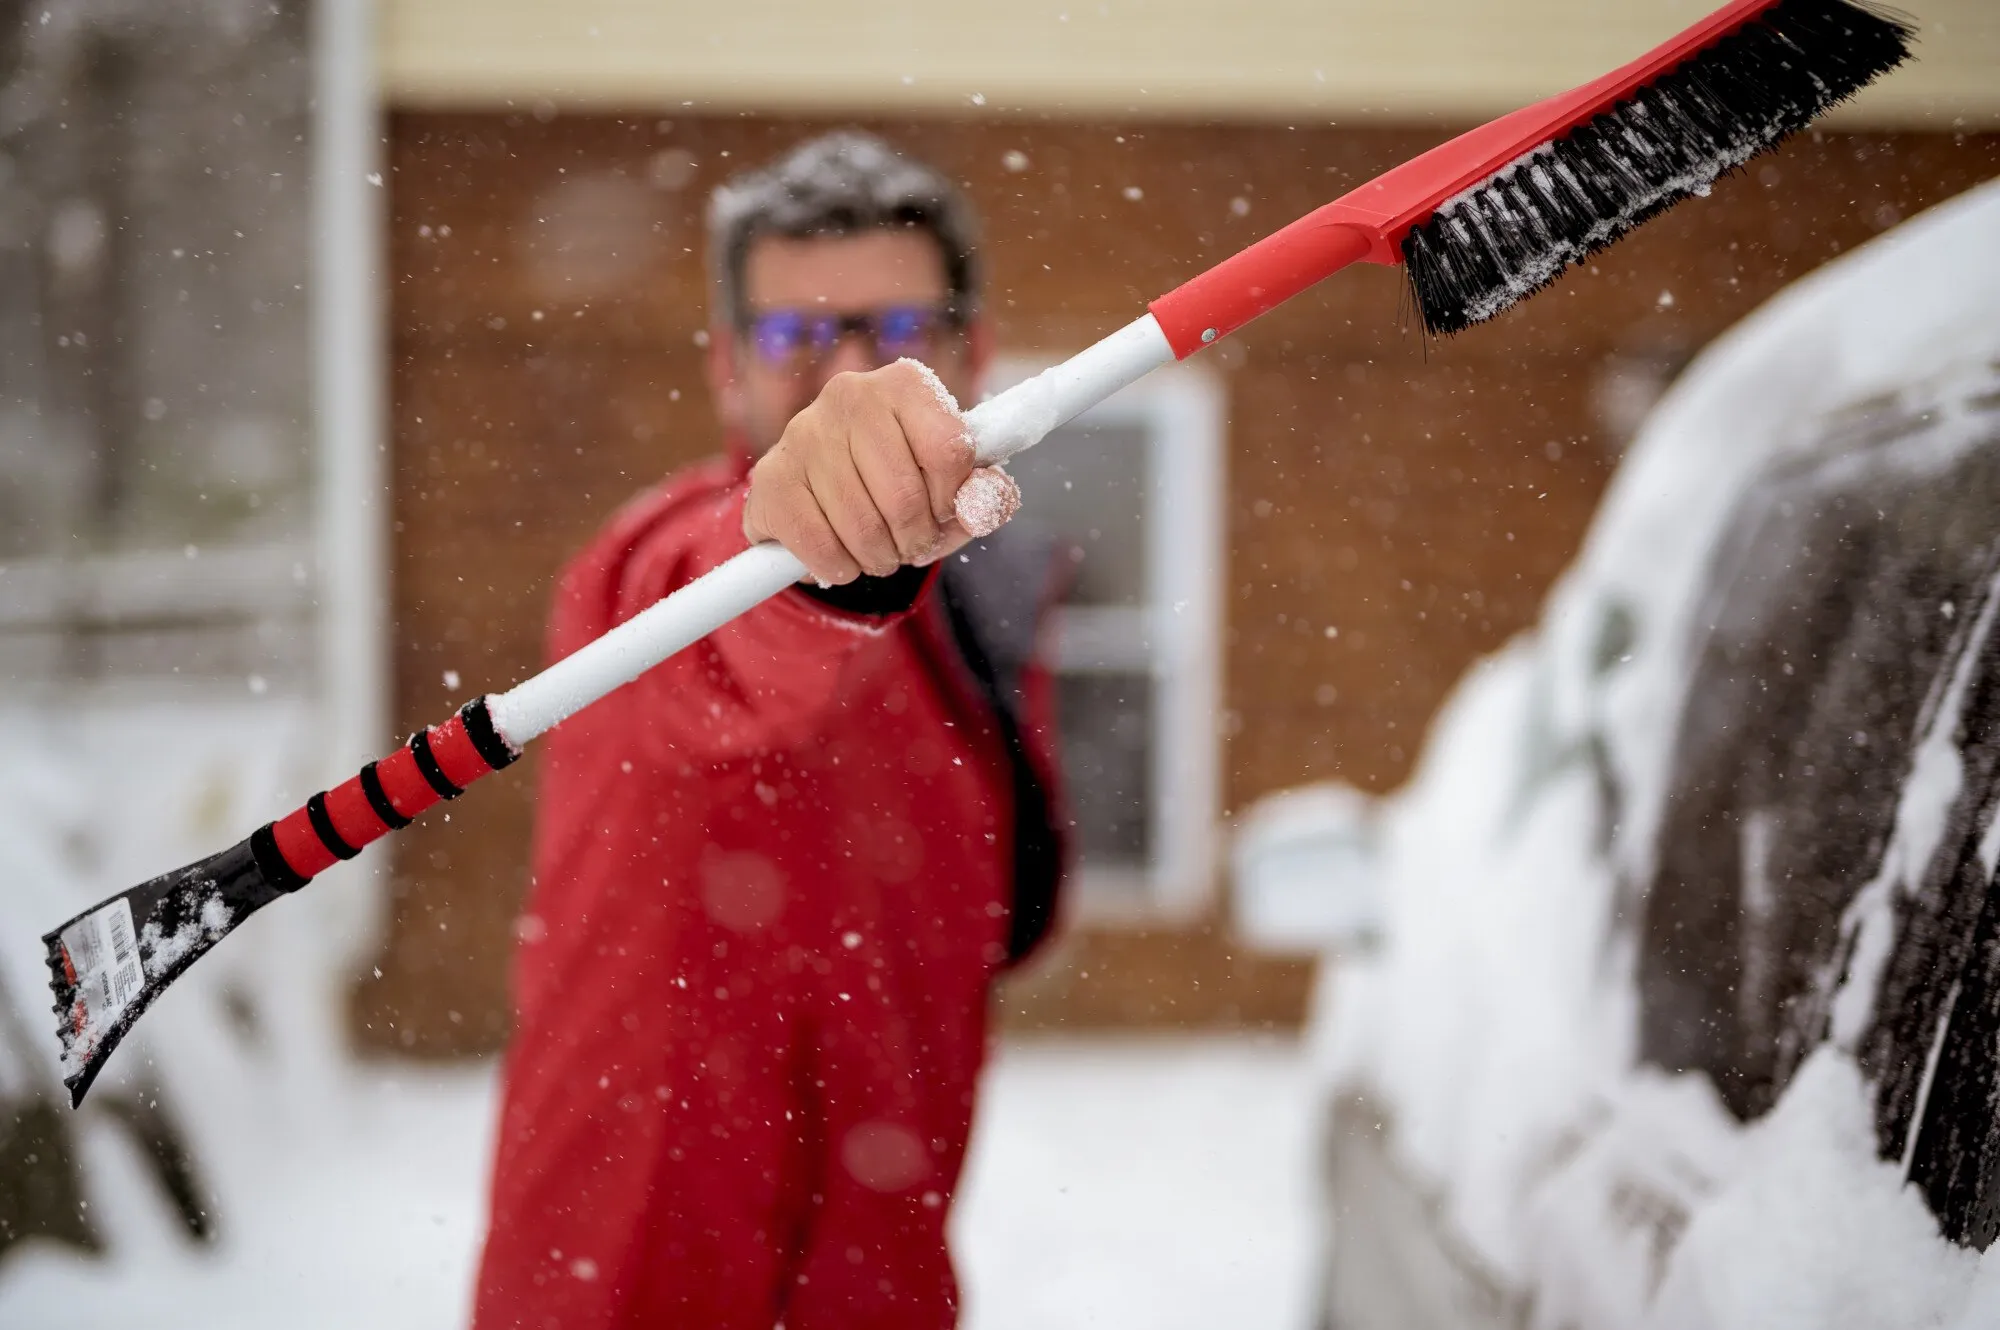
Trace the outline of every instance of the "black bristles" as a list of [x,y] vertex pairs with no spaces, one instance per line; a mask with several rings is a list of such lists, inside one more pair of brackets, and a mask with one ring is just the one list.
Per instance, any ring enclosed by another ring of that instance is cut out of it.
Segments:
[[1412,289],[1424,326],[1433,334],[1451,334],[1492,317],[1555,280],[1563,271],[1687,196],[1706,193],[1716,178],[1769,149],[1907,58],[1914,27],[1903,19],[1842,0],[1785,0],[1640,89],[1631,97],[1446,202],[1402,243]]

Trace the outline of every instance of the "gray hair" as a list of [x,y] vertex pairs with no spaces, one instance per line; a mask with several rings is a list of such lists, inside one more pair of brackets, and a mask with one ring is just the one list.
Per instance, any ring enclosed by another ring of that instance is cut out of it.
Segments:
[[738,323],[746,316],[742,288],[745,260],[752,241],[763,234],[794,238],[845,236],[877,228],[923,230],[933,235],[942,251],[954,314],[962,320],[977,312],[978,273],[974,257],[976,218],[968,202],[947,177],[931,167],[899,153],[875,136],[844,129],[813,138],[766,166],[742,173],[721,185],[711,199],[707,224],[711,274],[719,304]]

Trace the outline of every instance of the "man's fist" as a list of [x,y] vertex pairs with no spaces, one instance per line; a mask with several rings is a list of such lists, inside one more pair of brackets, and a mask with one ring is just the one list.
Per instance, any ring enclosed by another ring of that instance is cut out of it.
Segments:
[[801,560],[812,577],[824,585],[846,584],[862,573],[884,577],[903,564],[929,564],[1000,526],[1018,505],[1018,492],[1003,472],[984,468],[967,492],[962,521],[957,508],[960,488],[974,475],[974,449],[957,404],[929,370],[913,361],[902,360],[869,372],[840,374],[829,380],[817,399],[790,422],[779,441],[753,466],[743,528],[751,543],[776,539]]

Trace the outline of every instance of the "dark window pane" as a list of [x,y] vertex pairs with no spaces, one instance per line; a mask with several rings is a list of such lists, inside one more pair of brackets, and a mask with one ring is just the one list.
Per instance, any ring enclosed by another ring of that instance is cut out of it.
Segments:
[[1023,512],[1037,527],[1056,533],[1082,553],[1076,576],[1065,602],[1088,606],[1135,606],[1144,604],[1148,590],[1144,517],[1150,483],[1148,437],[1141,425],[1069,426],[1056,430],[1037,446],[1007,464],[1023,491]]
[[1150,848],[1150,829],[1153,691],[1151,678],[1143,674],[1092,674],[1066,674],[1057,680],[1064,772],[1082,867],[1134,869],[1145,867]]

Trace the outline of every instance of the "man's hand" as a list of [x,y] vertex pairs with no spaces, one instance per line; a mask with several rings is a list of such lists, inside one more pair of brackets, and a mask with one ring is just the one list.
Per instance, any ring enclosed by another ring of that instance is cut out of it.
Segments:
[[[815,401],[791,420],[779,442],[753,468],[743,527],[749,541],[777,540],[805,564],[811,576],[824,585],[842,585],[861,575],[886,576],[902,565],[934,563],[978,535],[988,534],[1010,515],[1018,498],[1001,504],[1005,514],[987,525],[990,503],[967,509],[966,516],[985,530],[970,530],[954,511],[960,488],[974,473],[974,449],[956,405],[928,371],[907,360],[867,372],[836,375]],[[983,469],[975,493],[999,485],[1014,497],[1012,482],[995,469]]]

